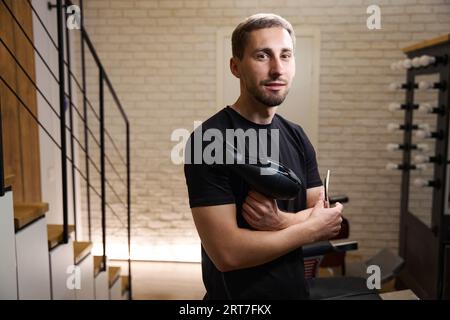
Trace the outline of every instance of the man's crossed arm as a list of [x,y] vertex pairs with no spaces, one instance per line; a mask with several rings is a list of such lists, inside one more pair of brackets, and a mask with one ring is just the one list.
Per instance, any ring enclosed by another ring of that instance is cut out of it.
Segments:
[[330,238],[338,234],[342,220],[341,215],[343,207],[340,203],[333,208],[324,208],[323,197],[320,196],[322,187],[307,189],[308,206],[315,202],[314,207],[299,212],[295,214],[281,212],[277,207],[275,200],[267,198],[257,192],[250,192],[243,207],[244,218],[257,230],[251,230],[238,227],[236,219],[236,206],[232,204],[192,208],[194,221],[204,248],[216,267],[223,272],[256,266],[269,262],[303,245]]

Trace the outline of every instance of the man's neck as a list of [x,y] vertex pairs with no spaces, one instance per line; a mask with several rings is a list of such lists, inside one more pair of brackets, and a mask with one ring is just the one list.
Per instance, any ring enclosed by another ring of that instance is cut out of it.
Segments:
[[235,103],[231,107],[241,115],[248,120],[257,124],[270,124],[276,112],[278,107],[268,107],[258,102],[253,99],[246,99],[241,95]]

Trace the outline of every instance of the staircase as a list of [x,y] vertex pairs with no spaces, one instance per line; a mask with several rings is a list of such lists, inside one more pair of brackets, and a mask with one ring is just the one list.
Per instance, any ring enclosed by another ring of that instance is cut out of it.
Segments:
[[112,266],[108,268],[108,274],[109,292],[109,296],[110,300],[121,300],[121,285],[120,276],[121,268]]
[[38,299],[46,300],[52,298],[51,288],[49,254],[47,244],[47,224],[45,214],[48,210],[48,204],[42,203],[34,203],[32,204],[22,204],[14,205],[15,248],[16,252],[18,299]]
[[63,242],[63,225],[47,224],[45,215],[49,208],[48,203],[24,203],[13,205],[13,193],[10,189],[0,200],[0,232],[2,239],[0,247],[0,283],[0,299],[66,300],[120,300],[129,298],[128,276],[121,276],[121,267],[108,266],[107,271],[103,270],[103,256],[93,256],[91,252],[94,243],[87,241],[73,241],[74,233],[74,226],[69,226],[70,239],[68,243]]
[[[109,139],[126,170],[126,179],[121,179],[127,193],[121,200],[127,219],[128,244],[130,249],[130,131],[128,119],[109,78],[82,23],[79,31],[81,51],[81,80],[75,77],[76,72],[71,68],[70,43],[71,33],[66,30],[67,13],[65,7],[72,5],[71,0],[57,0],[48,6],[46,2],[20,0],[16,2],[0,1],[2,18],[6,21],[4,31],[11,27],[11,33],[20,38],[23,43],[32,46],[30,68],[23,68],[21,59],[15,51],[9,48],[15,41],[1,41],[0,47],[7,56],[11,70],[1,70],[1,81],[8,90],[9,98],[0,100],[10,107],[22,108],[33,123],[60,151],[61,179],[55,179],[58,202],[62,200],[62,211],[55,214],[53,202],[46,198],[41,202],[29,202],[21,199],[41,199],[41,190],[36,188],[46,185],[40,178],[38,157],[23,157],[20,162],[7,155],[26,154],[26,152],[15,152],[4,148],[13,145],[26,146],[20,142],[15,142],[13,133],[20,137],[23,132],[7,131],[8,143],[3,143],[4,123],[0,107],[0,299],[83,300],[131,299],[131,260],[128,258],[128,275],[123,277],[121,269],[110,265],[105,256],[93,256],[92,251],[94,244],[90,241],[76,241],[77,217],[81,210],[74,208],[82,195],[76,193],[82,182],[87,184],[87,214],[89,222],[89,240],[91,239],[90,214],[91,200],[90,193],[99,196],[102,220],[102,243],[105,255],[106,249],[106,233],[107,207],[117,215],[108,203],[106,197],[107,192],[115,192],[106,171],[106,159],[114,172],[118,172],[108,157],[105,140]],[[29,26],[24,29],[20,24],[23,19],[17,19],[16,14],[30,17],[37,14],[35,23],[45,30],[45,37],[57,33],[57,39],[48,39],[48,47],[53,49],[50,42],[56,47],[54,54],[40,53],[30,37],[22,35]],[[112,104],[116,106],[125,125],[126,133],[120,140],[126,143],[120,151],[105,125],[105,118]],[[98,111],[94,109],[86,93],[90,89],[86,80],[85,54],[91,56],[100,77],[99,82]],[[59,121],[60,137],[54,137],[47,126],[55,125],[36,116],[37,112],[31,112],[29,106],[40,96],[48,103],[38,107],[52,110]],[[29,99],[21,99],[21,93],[8,83],[7,72],[15,73],[18,69],[28,80],[26,89]],[[38,70],[33,60],[35,55],[40,57],[44,72],[52,74],[56,81],[40,78],[40,84],[52,83],[52,87],[40,88],[35,74],[28,74],[27,69]],[[93,155],[89,156],[89,140],[97,143],[100,163],[93,163]],[[100,178],[101,187],[96,189],[89,175],[89,167],[95,168]],[[49,32],[37,13],[48,14],[54,21],[49,23],[55,30]],[[98,120],[101,137],[95,137],[88,125]],[[38,173],[31,184],[27,178],[27,169],[33,166]],[[84,130],[84,137],[77,131],[82,127],[72,120],[76,116],[80,117]],[[63,224],[48,224],[55,216],[62,217]],[[16,197],[14,202],[14,178],[9,172],[17,173]],[[69,208],[74,212],[74,225],[69,225]],[[112,97],[112,103],[108,102],[108,111],[105,107],[104,90],[108,97]],[[78,93],[83,97],[72,96],[72,88],[76,83]],[[59,101],[59,108],[51,105],[49,101]],[[30,190],[20,189],[17,185],[28,186]],[[83,161],[85,165],[85,172],[79,170]],[[58,56],[58,61],[43,61]],[[58,71],[52,70],[48,65],[57,66]],[[43,93],[54,96],[48,100]],[[81,153],[78,159],[74,148]],[[74,104],[83,100],[81,107]],[[17,128],[28,128],[24,125]],[[40,6],[38,11],[34,6]],[[6,121],[11,121],[10,115]],[[78,3],[82,7],[82,0]]]
[[7,190],[3,197],[0,197],[0,233],[1,237],[0,246],[0,283],[2,284],[0,287],[0,300],[12,300],[18,298],[16,265],[16,248],[14,228],[14,218],[13,201],[11,187],[11,177],[5,180],[5,189]]
[[[47,225],[47,237],[51,276],[52,290],[52,299],[57,300],[73,300],[76,298],[75,293],[76,286],[68,279],[76,269],[71,268],[74,264],[74,257],[73,226],[69,226],[69,239],[68,243],[64,243],[63,238],[63,225]],[[74,275],[76,276],[76,271]]]
[[79,282],[74,284],[79,284],[79,289],[75,290],[77,300],[94,300],[95,298],[94,266],[94,259],[91,250],[93,246],[92,242],[86,241],[88,242],[74,241],[73,244],[74,262],[75,266],[79,268],[79,274],[77,273],[80,277]]
[[109,274],[103,264],[103,256],[94,256],[94,276],[95,298],[97,300],[109,300]]

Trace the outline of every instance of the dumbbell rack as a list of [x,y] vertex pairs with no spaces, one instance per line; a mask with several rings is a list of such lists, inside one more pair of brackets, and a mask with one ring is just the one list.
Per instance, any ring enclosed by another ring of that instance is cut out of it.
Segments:
[[[449,132],[450,89],[450,35],[446,35],[419,43],[403,49],[408,58],[404,63],[406,71],[406,83],[400,87],[405,90],[406,98],[402,108],[405,112],[404,121],[402,127],[404,131],[402,148],[403,154],[403,162],[397,168],[402,170],[399,255],[405,260],[405,266],[399,277],[399,285],[412,289],[421,299],[450,299],[450,178],[449,166],[450,160]],[[435,154],[431,163],[434,173],[433,180],[428,181],[424,187],[432,188],[431,225],[426,225],[412,213],[409,208],[410,186],[410,171],[418,168],[411,158],[411,151],[415,146],[412,139],[414,124],[414,115],[419,106],[419,102],[414,102],[414,93],[416,89],[423,87],[415,81],[417,76],[439,74],[439,79],[434,90],[438,91],[438,100],[433,114],[436,118],[436,132],[440,133],[440,137],[435,137]],[[427,57],[436,58],[434,63],[426,62]],[[425,56],[424,63],[420,63],[419,58]]]

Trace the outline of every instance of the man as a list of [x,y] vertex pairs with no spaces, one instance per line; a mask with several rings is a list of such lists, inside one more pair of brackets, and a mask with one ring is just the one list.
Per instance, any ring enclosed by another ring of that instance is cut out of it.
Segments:
[[[284,18],[271,14],[259,14],[250,17],[237,26],[232,35],[232,46],[233,56],[230,61],[230,68],[233,75],[240,79],[240,96],[232,106],[228,106],[204,122],[200,130],[216,129],[223,133],[228,129],[257,130],[279,130],[279,162],[293,170],[300,179],[304,187],[293,200],[276,201],[250,189],[243,179],[231,171],[227,165],[196,164],[189,160],[185,165],[185,174],[194,221],[202,243],[202,265],[203,279],[207,292],[204,299],[308,299],[308,290],[304,277],[302,246],[335,236],[340,231],[342,205],[338,204],[333,208],[324,208],[322,183],[318,173],[314,149],[301,127],[288,121],[276,114],[277,108],[284,100],[287,95],[295,73],[294,46],[295,38],[292,26]],[[191,158],[195,150],[191,139],[187,145],[187,153]]]

